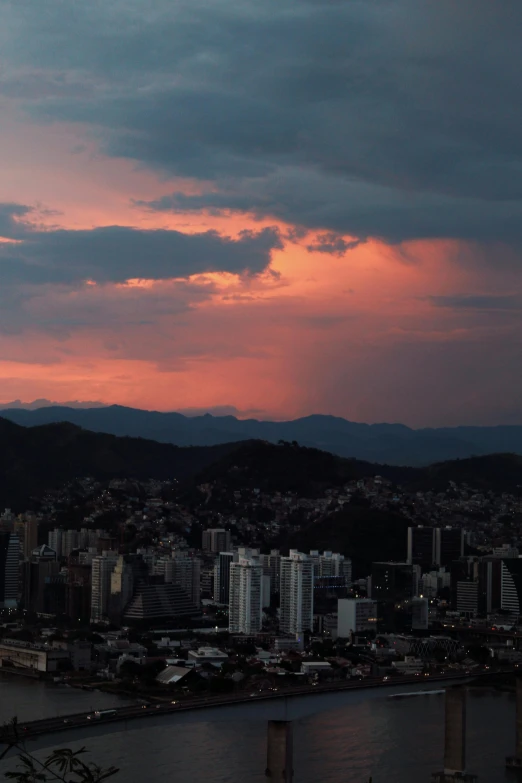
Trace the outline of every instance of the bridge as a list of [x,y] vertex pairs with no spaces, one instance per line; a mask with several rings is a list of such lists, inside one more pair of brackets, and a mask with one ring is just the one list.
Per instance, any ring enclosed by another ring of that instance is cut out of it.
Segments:
[[[465,723],[466,701],[464,684],[491,681],[495,675],[489,671],[476,674],[461,672],[433,675],[417,675],[322,684],[250,694],[246,693],[195,697],[189,700],[155,705],[128,705],[106,711],[98,716],[94,713],[80,713],[22,723],[17,726],[17,732],[29,751],[33,751],[86,740],[90,737],[139,730],[145,723],[150,727],[192,722],[263,720],[267,721],[267,775],[276,783],[290,783],[292,779],[293,754],[292,747],[293,721],[321,712],[359,703],[369,699],[403,696],[448,689],[446,693],[446,734],[444,770],[433,777],[437,783],[446,783],[457,780],[474,782],[476,777],[465,772]],[[517,753],[507,761],[509,768],[522,771],[522,685],[517,680]],[[5,729],[0,736],[0,744],[9,745],[13,740],[13,729]]]

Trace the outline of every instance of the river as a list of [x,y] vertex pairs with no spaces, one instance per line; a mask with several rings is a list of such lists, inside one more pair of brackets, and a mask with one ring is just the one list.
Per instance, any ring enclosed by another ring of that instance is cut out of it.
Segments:
[[[371,775],[374,783],[431,783],[431,773],[442,768],[444,703],[442,694],[401,699],[374,699],[357,706],[333,710],[296,723],[294,730],[295,762],[295,783],[366,783]],[[256,721],[239,723],[225,722],[194,723],[163,729],[143,727],[139,732],[113,734],[86,742],[93,760],[104,766],[116,765],[122,773],[114,779],[115,783],[193,783],[198,780],[207,783],[265,783],[266,724]],[[468,693],[468,768],[479,775],[479,783],[505,783],[509,778],[504,771],[504,757],[514,752],[515,710],[514,695],[476,688]],[[0,721],[5,722],[15,714],[21,719],[33,719],[95,708],[106,708],[122,703],[115,697],[101,693],[81,691],[63,686],[13,678],[0,678]],[[13,766],[13,760],[1,764],[0,773]]]

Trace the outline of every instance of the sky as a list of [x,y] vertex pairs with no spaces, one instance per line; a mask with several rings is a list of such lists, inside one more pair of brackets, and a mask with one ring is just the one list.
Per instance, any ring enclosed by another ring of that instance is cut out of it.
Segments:
[[522,424],[522,132],[522,3],[512,0],[211,0],[0,0],[0,403],[16,399],[87,400],[160,410],[210,410],[277,420],[324,412],[358,421],[400,421],[414,427],[468,424]]

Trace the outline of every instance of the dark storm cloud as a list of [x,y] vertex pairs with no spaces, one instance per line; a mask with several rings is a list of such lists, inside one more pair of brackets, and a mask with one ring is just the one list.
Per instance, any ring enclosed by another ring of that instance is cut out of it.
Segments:
[[341,2],[319,0],[224,0],[220,3],[125,0],[65,3],[58,0],[5,1],[0,22],[13,33],[2,49],[12,66],[40,69],[46,85],[54,73],[66,74],[68,82],[84,86],[75,96],[50,94],[26,103],[40,119],[82,122],[93,127],[108,154],[135,159],[164,173],[204,181],[200,196],[177,195],[150,204],[151,209],[238,210],[274,216],[298,225],[343,233],[360,238],[375,236],[394,241],[423,237],[456,237],[516,241],[522,237],[522,102],[520,30],[522,26],[522,5],[518,0],[459,2],[452,0],[345,0]]
[[15,239],[25,232],[24,224],[19,222],[30,215],[32,208],[27,206],[11,203],[0,203],[0,237],[8,239]]
[[434,306],[454,309],[473,310],[513,311],[518,312],[522,312],[522,295],[451,295],[447,296],[429,296],[429,300]]
[[349,250],[358,246],[360,240],[347,241],[334,233],[323,233],[318,235],[315,242],[307,246],[307,250],[310,252],[317,252],[335,255],[341,257]]
[[28,208],[15,205],[0,205],[0,236],[15,237],[18,242],[0,243],[0,281],[4,283],[73,283],[89,279],[99,282],[119,282],[135,278],[162,279],[181,277],[210,272],[249,273],[254,274],[261,272],[269,265],[272,250],[283,246],[277,229],[266,228],[258,232],[243,231],[235,240],[212,231],[196,234],[186,234],[172,230],[142,230],[119,226],[102,227],[90,230],[33,230],[30,225],[18,223],[12,218],[27,215]]

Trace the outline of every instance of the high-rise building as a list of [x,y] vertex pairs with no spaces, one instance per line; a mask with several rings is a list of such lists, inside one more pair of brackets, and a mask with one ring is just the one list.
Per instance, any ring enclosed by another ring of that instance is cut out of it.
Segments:
[[31,560],[27,562],[24,574],[24,594],[23,598],[24,608],[31,612],[46,613],[46,587],[60,572],[60,563],[56,560],[56,556],[53,550],[44,545],[33,552]]
[[479,597],[479,614],[483,616],[496,612],[500,609],[502,596],[501,592],[502,560],[496,557],[485,557],[480,559],[478,567]]
[[56,528],[48,533],[48,545],[56,554],[57,558],[61,558],[63,553],[63,540],[64,532],[62,528]]
[[447,566],[453,561],[464,556],[465,531],[458,528],[448,526],[441,528],[435,528],[435,563],[440,566]]
[[37,548],[38,544],[38,520],[36,516],[32,514],[26,514],[24,521],[24,544],[23,553],[25,559],[30,559],[33,550]]
[[229,624],[229,631],[233,633],[252,634],[259,632],[262,626],[263,580],[263,567],[259,561],[255,559],[240,557],[238,563],[231,563],[230,568]]
[[516,615],[522,615],[522,558],[515,559],[509,558],[501,561],[501,609]]
[[270,590],[272,595],[279,593],[280,585],[280,566],[281,558],[280,551],[276,549],[272,549],[270,554],[260,556],[260,561],[263,566],[264,574],[270,578]]
[[66,614],[75,620],[84,623],[89,622],[91,606],[91,590],[92,568],[90,564],[82,564],[77,556],[70,556],[67,565],[67,573]]
[[221,604],[228,604],[230,583],[230,566],[234,559],[234,554],[231,552],[220,552],[216,560],[214,568],[214,602]]
[[411,602],[411,616],[412,620],[411,624],[412,630],[427,630],[429,626],[429,603],[427,598],[423,597],[414,597]]
[[341,638],[349,638],[352,633],[362,632],[370,630],[375,630],[377,619],[377,603],[371,599],[359,598],[357,599],[339,599],[337,617],[338,615],[337,635]]
[[219,528],[217,529],[210,529],[203,531],[202,538],[202,548],[204,551],[217,553],[222,552],[228,552],[231,548],[231,536],[230,531]]
[[407,537],[407,563],[418,565],[424,570],[430,569],[435,563],[435,529],[432,527],[421,526],[415,527],[409,527]]
[[417,594],[418,567],[407,563],[385,562],[376,562],[372,564],[371,585],[371,598],[376,601],[387,603],[396,603],[410,600]]
[[319,558],[319,572],[315,571],[315,577],[345,577],[346,587],[350,587],[352,583],[352,562],[350,558],[345,558],[342,554],[325,551]]
[[128,560],[126,555],[119,556],[110,576],[110,595],[108,609],[108,613],[111,620],[117,623],[121,622],[124,611],[132,598],[134,590],[134,571],[133,566]]
[[118,555],[113,552],[106,552],[101,556],[95,557],[92,561],[92,579],[91,602],[91,622],[96,623],[108,618],[111,590],[111,576],[118,560]]
[[[477,583],[479,574],[479,557],[469,556],[471,557],[462,557],[452,562],[449,567],[450,573],[450,602],[453,610],[458,610],[458,585],[465,582]],[[461,595],[464,595],[463,588],[461,587]]]
[[312,559],[306,555],[295,550],[290,550],[289,557],[281,557],[280,604],[280,630],[285,633],[294,635],[313,630],[313,595],[314,567]]
[[434,566],[446,566],[463,556],[466,532],[459,528],[449,527],[438,528],[422,526],[408,527],[407,548],[407,562],[414,565],[418,565],[424,570],[430,569]]
[[469,617],[474,617],[478,614],[479,606],[479,581],[464,580],[466,581],[458,581],[456,585],[456,610],[461,613]]
[[63,533],[62,539],[62,557],[68,557],[75,550],[79,548],[79,544],[80,536],[79,532],[75,530],[68,530]]
[[18,580],[19,574],[20,542],[18,536],[10,532],[0,531],[0,608],[8,609],[17,607],[18,603]]

